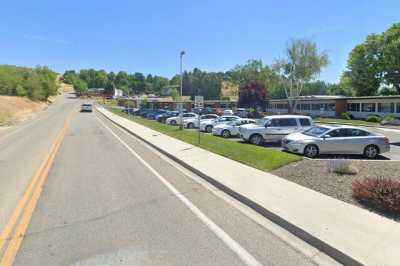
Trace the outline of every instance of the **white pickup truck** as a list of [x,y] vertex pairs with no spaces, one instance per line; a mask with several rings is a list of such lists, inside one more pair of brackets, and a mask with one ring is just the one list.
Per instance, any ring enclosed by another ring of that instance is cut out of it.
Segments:
[[260,145],[265,142],[279,142],[285,136],[292,133],[299,132],[303,131],[308,129],[314,125],[313,121],[310,116],[292,115],[273,115],[271,116],[267,116],[259,120],[258,120],[256,124],[247,124],[239,127],[239,131],[240,137],[244,140],[256,145]]

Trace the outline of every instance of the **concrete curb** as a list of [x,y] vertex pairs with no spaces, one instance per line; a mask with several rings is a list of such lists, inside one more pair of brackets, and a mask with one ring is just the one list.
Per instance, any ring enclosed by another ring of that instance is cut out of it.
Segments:
[[113,123],[136,137],[168,157],[204,179],[213,185],[254,210],[263,216],[272,221],[306,242],[320,250],[342,264],[347,265],[364,265],[351,257],[307,232],[270,211],[248,198],[231,189],[210,176],[189,165],[172,154],[162,149],[150,142],[146,140],[139,135],[114,121],[110,118],[101,112],[100,113],[106,118]]

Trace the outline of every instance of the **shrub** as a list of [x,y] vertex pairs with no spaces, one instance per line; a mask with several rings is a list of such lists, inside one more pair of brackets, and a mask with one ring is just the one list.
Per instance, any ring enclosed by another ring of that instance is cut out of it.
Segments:
[[352,120],[354,118],[353,115],[347,112],[343,112],[345,113],[341,113],[340,116],[341,119],[350,120]]
[[339,159],[328,160],[328,172],[332,173],[342,174],[340,175],[346,174],[350,175],[357,174],[357,169],[351,165],[351,160]]
[[393,115],[387,115],[389,116],[384,117],[381,122],[382,125],[400,125],[400,119]]
[[366,120],[368,122],[373,122],[377,123],[380,122],[380,117],[375,115],[370,115],[372,116],[368,116]]
[[394,213],[400,213],[400,181],[387,178],[366,178],[362,180],[355,180],[352,184],[353,196],[358,200],[374,207],[382,211],[388,211]]

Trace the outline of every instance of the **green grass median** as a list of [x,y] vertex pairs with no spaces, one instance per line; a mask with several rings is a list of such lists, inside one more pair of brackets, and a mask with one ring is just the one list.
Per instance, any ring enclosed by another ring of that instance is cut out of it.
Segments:
[[164,124],[151,120],[144,119],[136,116],[130,116],[118,109],[109,109],[114,113],[129,119],[142,125],[150,128],[159,132],[191,144],[212,152],[234,160],[265,171],[276,169],[292,162],[302,160],[302,157],[296,155],[267,148],[228,140],[218,137],[206,134],[201,134],[200,138],[201,140],[199,145],[198,142],[198,131],[181,130],[177,127]]

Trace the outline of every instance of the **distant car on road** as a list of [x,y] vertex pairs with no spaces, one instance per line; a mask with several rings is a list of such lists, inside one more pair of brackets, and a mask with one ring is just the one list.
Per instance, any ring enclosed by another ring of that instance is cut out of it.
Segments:
[[240,119],[240,117],[236,116],[222,116],[216,119],[206,120],[205,120],[201,122],[199,127],[200,131],[204,131],[208,133],[212,133],[212,130],[215,125],[223,123],[227,123],[231,121],[234,121]]
[[240,126],[239,130],[241,138],[245,141],[247,141],[255,145],[260,145],[265,142],[280,142],[282,138],[289,134],[297,132],[304,131],[308,129],[314,125],[313,121],[310,116],[292,115],[273,115],[271,116],[267,116],[257,121],[257,124],[251,124]]
[[[183,127],[186,128],[198,128],[199,126],[199,119],[197,118],[191,118],[183,121]],[[213,120],[218,118],[219,116],[215,114],[205,114],[200,116],[200,122],[206,120]]]
[[239,126],[247,124],[254,124],[256,121],[253,119],[251,119],[242,118],[237,120],[226,123],[222,123],[214,126],[212,130],[212,134],[217,136],[221,136],[225,138],[234,137],[235,137],[239,135]]
[[93,111],[93,107],[92,103],[85,103],[81,105],[81,112],[91,112]]
[[382,135],[359,128],[350,126],[332,125],[323,125],[313,127],[303,132],[291,134],[285,137],[282,141],[283,148],[288,151],[296,153],[303,154],[308,157],[313,158],[321,154],[358,154],[363,155],[367,158],[372,159],[382,153],[389,152],[390,148],[389,139]]

